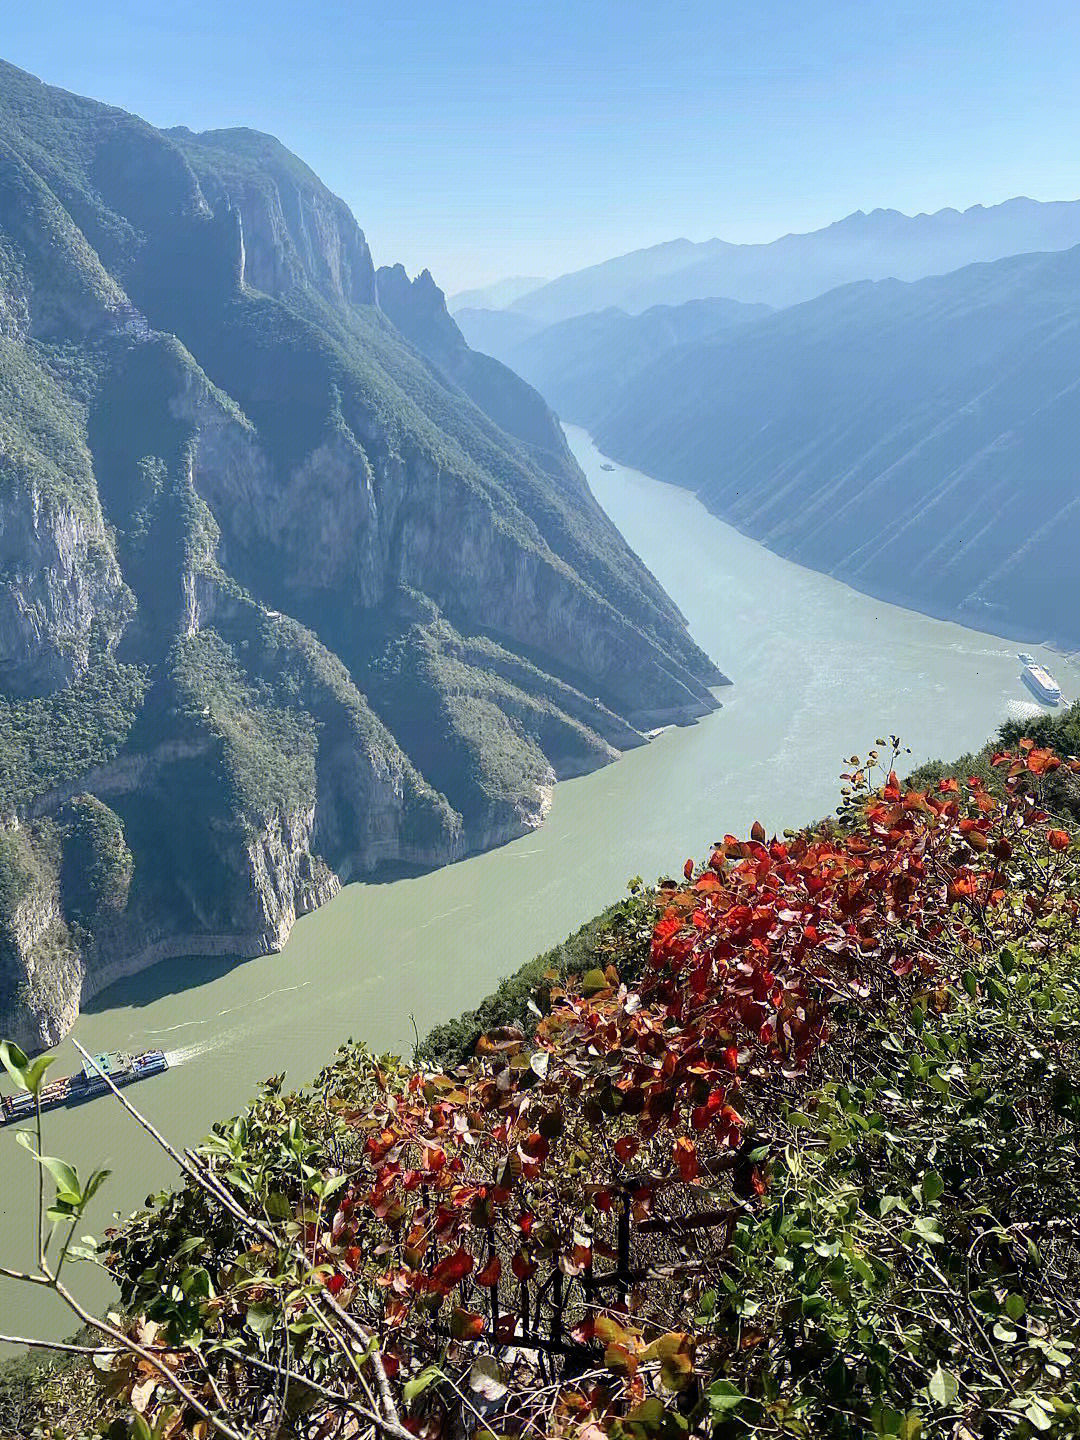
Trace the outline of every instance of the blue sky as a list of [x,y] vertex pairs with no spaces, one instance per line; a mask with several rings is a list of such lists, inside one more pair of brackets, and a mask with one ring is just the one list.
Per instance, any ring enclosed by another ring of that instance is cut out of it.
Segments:
[[999,201],[1020,192],[1042,199],[1080,197],[1080,4],[1075,0],[694,0],[657,3],[599,0],[400,0],[396,1],[172,0],[2,0],[0,55],[50,82],[133,110],[156,124],[207,128],[244,124],[277,134],[352,205],[380,264],[401,260],[412,273],[427,265],[448,291],[512,274],[555,274],[677,236],[755,241],[819,226],[854,210],[890,205],[908,212]]

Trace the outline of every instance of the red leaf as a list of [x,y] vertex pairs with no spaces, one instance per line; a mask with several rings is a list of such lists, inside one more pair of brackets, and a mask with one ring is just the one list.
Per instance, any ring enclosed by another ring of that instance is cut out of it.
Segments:
[[681,1179],[687,1183],[695,1179],[699,1171],[696,1148],[693,1141],[686,1137],[681,1137],[675,1143],[673,1150],[673,1159],[678,1169]]
[[480,1287],[488,1288],[498,1283],[501,1273],[501,1260],[497,1255],[492,1257],[482,1269],[476,1274],[476,1282]]
[[625,1135],[615,1142],[614,1149],[617,1159],[625,1165],[637,1152],[640,1147],[640,1142],[635,1136]]
[[531,1279],[537,1270],[537,1263],[529,1259],[524,1252],[519,1250],[514,1255],[511,1264],[511,1268],[514,1275],[518,1280],[523,1282]]
[[443,1259],[436,1267],[431,1277],[432,1287],[445,1293],[471,1273],[474,1263],[472,1255],[463,1248]]
[[689,881],[692,878],[694,869],[694,862],[692,858],[688,858],[684,864],[683,871],[685,879]]
[[1059,829],[1053,829],[1048,832],[1047,837],[1050,847],[1056,851],[1062,851],[1068,849],[1071,843],[1071,838],[1067,831]]
[[751,840],[758,843],[764,844],[766,839],[766,832],[763,825],[759,820],[755,820],[751,828]]

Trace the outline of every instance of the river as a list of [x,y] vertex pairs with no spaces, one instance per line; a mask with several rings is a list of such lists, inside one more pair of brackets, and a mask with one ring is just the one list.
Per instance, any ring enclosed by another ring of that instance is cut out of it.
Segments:
[[[745,831],[756,818],[772,830],[810,820],[833,809],[843,760],[886,733],[900,733],[916,761],[931,756],[954,756],[980,745],[1006,717],[1039,712],[1020,679],[1014,643],[887,605],[774,555],[707,513],[693,495],[623,467],[607,470],[585,432],[567,426],[568,438],[600,503],[679,605],[697,639],[735,683],[722,691],[723,709],[695,725],[671,730],[599,772],[559,785],[543,829],[512,844],[417,878],[348,886],[329,906],[300,920],[282,953],[234,965],[218,961],[171,962],[122,983],[98,998],[73,1033],[90,1051],[158,1046],[170,1053],[171,1070],[128,1093],[177,1144],[189,1144],[246,1102],[260,1078],[285,1069],[293,1084],[306,1083],[350,1032],[378,1049],[409,1049],[413,1033],[473,1005],[502,978],[625,892],[628,877],[674,872],[724,830]],[[107,1161],[114,1171],[87,1221],[95,1233],[171,1179],[170,1164],[112,1101],[46,1115],[46,1150],[82,1167]],[[0,1263],[26,1263],[30,1258],[34,1162],[0,1130]],[[0,1332],[62,1336],[77,1327],[50,1298],[0,1279]],[[1077,693],[1077,671],[1030,644],[1057,673],[1068,695]],[[98,1303],[107,1292],[92,1271],[81,1278],[82,1293]],[[64,1044],[54,1074],[78,1067],[78,1055]]]

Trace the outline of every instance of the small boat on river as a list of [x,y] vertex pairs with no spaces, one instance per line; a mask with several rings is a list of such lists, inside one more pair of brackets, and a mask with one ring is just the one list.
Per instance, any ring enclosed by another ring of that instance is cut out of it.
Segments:
[[[164,1071],[168,1068],[168,1059],[163,1051],[153,1050],[133,1056],[123,1053],[106,1053],[87,1061],[81,1071],[43,1086],[40,1093],[41,1110],[77,1104],[109,1092],[109,1080],[116,1087],[126,1086]],[[12,1123],[32,1117],[35,1112],[35,1096],[23,1090],[13,1095],[0,1097],[0,1123]]]

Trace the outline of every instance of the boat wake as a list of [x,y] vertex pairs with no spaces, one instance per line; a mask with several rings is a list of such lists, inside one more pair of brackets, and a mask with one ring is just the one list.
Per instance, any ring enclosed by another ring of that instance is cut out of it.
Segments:
[[215,1050],[219,1049],[225,1044],[228,1037],[220,1036],[213,1039],[196,1043],[174,1050],[165,1051],[169,1069],[172,1069],[199,1058]]

